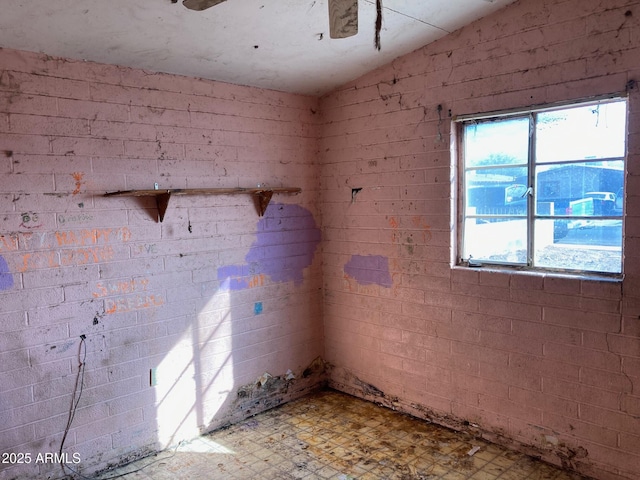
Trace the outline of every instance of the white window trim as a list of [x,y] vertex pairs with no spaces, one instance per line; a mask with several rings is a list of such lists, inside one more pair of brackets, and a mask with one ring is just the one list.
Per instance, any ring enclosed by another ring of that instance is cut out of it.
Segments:
[[[594,105],[613,100],[625,100],[627,104],[627,116],[629,109],[629,97],[627,92],[619,92],[605,95],[540,105],[474,114],[455,115],[452,120],[450,151],[452,161],[451,170],[451,213],[452,217],[451,240],[453,248],[451,250],[451,268],[481,268],[485,270],[524,272],[531,274],[548,274],[572,278],[576,277],[608,281],[621,281],[624,277],[624,247],[625,241],[624,228],[626,212],[626,200],[627,166],[628,154],[625,150],[624,157],[615,157],[624,161],[623,185],[625,194],[623,202],[625,206],[621,218],[623,222],[622,232],[621,273],[616,273],[533,266],[532,258],[527,258],[527,265],[516,263],[483,261],[477,264],[469,262],[462,258],[464,235],[465,192],[463,148],[462,144],[464,123],[474,120],[480,121],[513,117],[520,117],[530,114],[560,109],[566,107]],[[527,216],[527,223],[535,221],[535,206],[531,201]],[[533,170],[530,155],[527,168],[530,181],[529,185],[532,185]],[[532,238],[527,238],[527,257],[532,255]],[[576,164],[585,160],[574,160]],[[628,140],[628,122],[626,135]]]

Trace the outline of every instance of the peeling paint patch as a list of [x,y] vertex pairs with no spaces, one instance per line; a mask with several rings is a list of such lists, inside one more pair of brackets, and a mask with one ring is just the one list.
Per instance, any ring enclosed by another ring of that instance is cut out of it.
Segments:
[[11,289],[14,284],[13,275],[10,273],[8,265],[5,259],[0,255],[0,291],[5,290]]
[[369,285],[374,284],[389,288],[392,286],[392,280],[389,268],[389,261],[387,257],[376,255],[369,255],[365,256],[359,255],[353,255],[349,261],[344,266],[344,273],[356,280],[361,285]]
[[355,384],[361,387],[364,395],[368,395],[376,397],[385,397],[384,392],[370,383],[364,382],[357,378],[355,378]]
[[301,375],[295,375],[290,369],[284,375],[272,376],[266,372],[253,383],[240,386],[236,391],[237,396],[226,415],[216,416],[204,431],[210,431],[239,422],[247,418],[318,390],[326,386],[326,379],[327,365],[322,358],[316,357]]
[[314,375],[323,375],[327,369],[327,365],[325,361],[321,357],[317,357],[303,372],[302,377],[306,378],[310,377]]
[[321,233],[310,211],[300,206],[272,203],[258,223],[256,239],[245,258],[246,264],[222,266],[218,270],[218,276],[223,288],[230,290],[241,290],[265,285],[265,276],[275,282],[284,282],[293,281],[297,286],[303,282],[303,270],[311,265],[321,237]]
[[576,470],[576,462],[582,460],[588,456],[588,451],[584,447],[578,446],[574,448],[570,448],[564,444],[558,445],[552,445],[552,449],[561,462],[563,468],[567,469]]

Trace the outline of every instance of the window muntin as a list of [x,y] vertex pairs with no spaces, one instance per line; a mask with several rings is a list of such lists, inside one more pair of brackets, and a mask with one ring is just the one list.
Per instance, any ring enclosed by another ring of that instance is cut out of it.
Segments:
[[500,264],[548,270],[579,271],[618,274],[622,272],[622,211],[624,191],[624,171],[626,144],[626,99],[618,98],[555,108],[542,109],[495,117],[461,120],[462,138],[460,260],[469,264]]

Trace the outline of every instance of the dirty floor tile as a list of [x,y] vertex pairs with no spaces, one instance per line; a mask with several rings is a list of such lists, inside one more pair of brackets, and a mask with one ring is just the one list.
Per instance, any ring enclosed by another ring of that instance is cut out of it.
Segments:
[[253,417],[235,425],[183,443],[175,450],[161,453],[106,473],[101,478],[105,480],[115,476],[127,480],[235,479],[374,480],[386,479],[409,480],[437,479],[450,480],[575,480],[581,477],[461,433],[457,433],[344,394],[330,390],[314,394]]

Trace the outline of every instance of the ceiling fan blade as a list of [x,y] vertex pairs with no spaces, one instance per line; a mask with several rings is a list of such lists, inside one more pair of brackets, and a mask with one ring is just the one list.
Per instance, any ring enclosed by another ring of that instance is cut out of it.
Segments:
[[346,38],[357,34],[358,30],[358,0],[328,0],[329,14],[330,38]]
[[201,11],[210,8],[227,0],[183,0],[183,5],[187,8],[192,10]]

